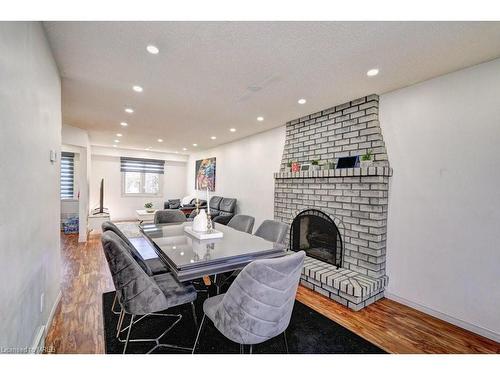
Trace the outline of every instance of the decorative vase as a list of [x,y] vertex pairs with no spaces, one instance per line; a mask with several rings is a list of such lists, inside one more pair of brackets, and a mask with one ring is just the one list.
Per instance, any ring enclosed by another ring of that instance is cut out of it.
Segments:
[[198,214],[193,220],[193,224],[192,227],[194,231],[199,232],[206,232],[207,230],[207,223],[208,225],[207,215],[204,209],[201,209]]

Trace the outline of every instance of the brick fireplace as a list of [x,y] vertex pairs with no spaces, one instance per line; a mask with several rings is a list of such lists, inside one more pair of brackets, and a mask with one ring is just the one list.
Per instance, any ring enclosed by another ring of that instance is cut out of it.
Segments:
[[[301,284],[357,311],[382,297],[389,278],[385,274],[387,208],[388,202],[389,179],[392,175],[378,118],[378,95],[369,95],[286,123],[286,138],[280,171],[275,174],[275,190],[274,215],[277,220],[292,224],[299,213],[309,210],[318,211],[327,216],[335,225],[341,238],[342,252],[339,264],[333,264],[326,258],[307,256],[302,274]],[[373,150],[373,164],[366,168],[354,168],[290,172],[288,161],[307,163],[315,159],[337,162],[339,157],[362,155],[368,150]]]

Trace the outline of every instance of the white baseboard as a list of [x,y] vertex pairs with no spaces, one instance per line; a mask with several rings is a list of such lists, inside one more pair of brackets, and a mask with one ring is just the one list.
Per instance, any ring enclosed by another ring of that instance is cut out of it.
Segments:
[[408,306],[432,316],[472,332],[500,343],[500,333],[498,333],[480,326],[475,325],[453,317],[444,313],[422,305],[418,303],[414,302],[385,291],[384,294],[385,298],[391,299],[404,305]]
[[32,343],[30,353],[37,354],[43,354],[45,347],[45,339],[52,324],[57,308],[62,297],[62,293],[60,289],[58,294],[49,314],[48,318],[44,325],[39,326],[35,335]]

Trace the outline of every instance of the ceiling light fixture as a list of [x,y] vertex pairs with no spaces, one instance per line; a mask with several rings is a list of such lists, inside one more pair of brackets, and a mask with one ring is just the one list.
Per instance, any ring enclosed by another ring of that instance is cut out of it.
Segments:
[[236,132],[236,129],[234,128],[230,128],[229,131],[232,132]]
[[185,151],[189,150],[186,148],[181,149],[184,151]]
[[216,138],[216,136],[211,136],[210,138],[211,140],[215,140]]
[[120,125],[124,127],[128,126],[128,123],[126,122],[120,122]]
[[379,73],[379,70],[375,68],[373,69],[368,70],[366,74],[370,77],[375,76]]
[[118,145],[114,145],[112,146],[116,148],[117,146]]
[[134,91],[139,93],[143,92],[143,88],[141,86],[135,85],[132,87]]
[[125,112],[130,114],[135,112],[134,111],[132,108],[131,108],[125,108]]
[[116,143],[120,143],[120,141],[116,139],[113,141]]
[[122,134],[121,133],[117,133],[116,136],[118,137],[122,137]]
[[257,116],[257,121],[261,122],[264,121],[264,117],[260,116],[258,118]]
[[305,104],[306,103],[306,99],[302,98],[298,100],[298,104]]
[[160,138],[156,140],[159,142],[162,143],[163,141],[164,140]]
[[197,147],[199,145],[195,143],[191,144],[195,147]]
[[155,55],[159,53],[159,48],[154,45],[151,44],[146,47],[147,51],[151,54],[154,54]]

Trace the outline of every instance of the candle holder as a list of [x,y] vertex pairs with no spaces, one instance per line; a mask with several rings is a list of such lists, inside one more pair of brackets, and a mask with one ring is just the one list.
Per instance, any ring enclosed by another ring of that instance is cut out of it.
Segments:
[[195,205],[196,209],[196,214],[199,214],[199,205],[200,207],[199,201],[196,201]]
[[210,213],[207,212],[207,231],[208,233],[212,233],[214,228],[213,229],[213,224]]

